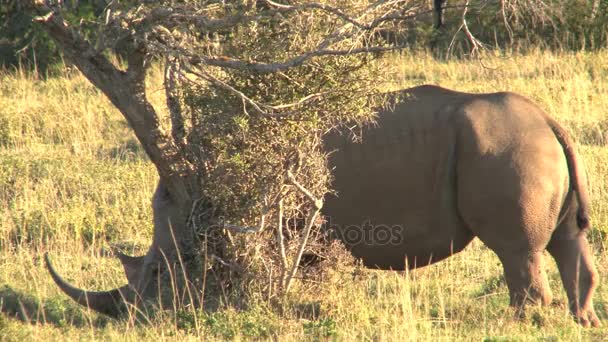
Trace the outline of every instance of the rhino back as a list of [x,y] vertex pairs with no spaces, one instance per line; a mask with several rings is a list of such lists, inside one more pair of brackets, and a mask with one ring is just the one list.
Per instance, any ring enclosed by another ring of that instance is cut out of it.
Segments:
[[[469,98],[468,94],[454,92],[431,86],[423,86],[396,93],[402,100],[393,108],[379,113],[376,124],[365,128],[360,142],[354,142],[347,136],[335,134],[326,139],[327,149],[333,151],[330,156],[330,165],[334,179],[332,186],[337,193],[327,197],[324,211],[334,229],[352,250],[354,255],[362,258],[367,265],[383,268],[403,268],[406,254],[409,262],[428,263],[429,259],[439,260],[449,254],[453,243],[466,245],[472,237],[460,218],[456,202],[455,183],[455,143],[457,128],[454,123],[458,121],[456,108]],[[385,232],[391,235],[386,242]]]
[[332,185],[337,194],[327,196],[324,212],[333,228],[356,256],[362,258],[367,266],[383,268],[404,268],[405,259],[409,263],[427,264],[440,260],[465,247],[474,235],[493,245],[521,243],[512,239],[526,239],[540,245],[546,244],[562,210],[568,190],[568,170],[562,148],[546,119],[546,114],[532,102],[518,95],[509,93],[479,94],[460,93],[433,86],[421,86],[393,94],[402,98],[395,107],[379,113],[376,124],[365,128],[360,142],[353,142],[348,136],[335,134],[326,137],[326,147],[332,151],[329,160],[334,178]]

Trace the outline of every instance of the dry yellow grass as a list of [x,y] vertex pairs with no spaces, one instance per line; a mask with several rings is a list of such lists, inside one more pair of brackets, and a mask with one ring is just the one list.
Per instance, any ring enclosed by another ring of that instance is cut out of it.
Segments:
[[[139,254],[148,244],[151,234],[151,214],[149,203],[157,176],[121,117],[106,99],[76,72],[67,72],[65,76],[44,81],[33,76],[18,72],[0,74],[0,299],[0,340],[136,340],[265,339],[296,340],[304,339],[375,340],[607,340],[608,328],[582,329],[572,321],[567,312],[565,295],[554,264],[549,262],[549,278],[558,304],[547,308],[529,308],[524,319],[518,320],[507,306],[508,296],[498,259],[477,240],[461,253],[441,263],[407,274],[361,270],[335,273],[321,293],[301,295],[295,293],[287,300],[281,315],[262,302],[241,313],[228,309],[214,313],[188,312],[159,314],[144,325],[128,321],[113,321],[89,312],[70,301],[56,288],[41,262],[42,252],[49,251],[61,273],[74,283],[88,289],[109,288],[124,282],[118,261],[98,256],[100,248],[119,241]],[[392,56],[384,61],[394,80],[391,89],[428,83],[470,92],[514,91],[532,98],[567,127],[582,145],[580,149],[590,177],[594,228],[591,234],[603,283],[596,294],[596,309],[603,320],[608,319],[608,289],[605,285],[608,263],[604,248],[608,229],[608,112],[608,51],[553,54],[539,51],[525,56],[486,56],[483,60],[485,67],[474,61],[437,61],[425,54]],[[150,84],[152,101],[162,110],[163,92],[158,84]]]

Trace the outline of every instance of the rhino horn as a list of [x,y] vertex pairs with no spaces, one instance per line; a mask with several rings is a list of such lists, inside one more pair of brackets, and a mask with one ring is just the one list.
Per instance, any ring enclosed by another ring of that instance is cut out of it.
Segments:
[[92,291],[86,291],[75,287],[63,279],[56,271],[51,264],[48,253],[45,253],[45,260],[46,266],[55,282],[62,291],[78,303],[93,310],[111,317],[118,317],[126,311],[127,304],[134,296],[134,291],[127,285],[107,291],[102,291],[98,292]]

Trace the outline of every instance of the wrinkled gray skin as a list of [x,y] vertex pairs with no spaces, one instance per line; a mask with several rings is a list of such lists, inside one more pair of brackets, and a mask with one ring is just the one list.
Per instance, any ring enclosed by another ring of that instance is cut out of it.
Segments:
[[571,141],[561,127],[528,99],[513,93],[473,94],[460,93],[433,86],[420,86],[393,94],[404,98],[392,109],[380,113],[375,127],[364,128],[361,143],[355,143],[347,136],[334,133],[325,138],[327,150],[332,152],[330,162],[337,196],[327,196],[324,210],[331,226],[366,267],[399,270],[424,266],[441,260],[464,249],[475,236],[497,254],[503,265],[512,305],[521,308],[526,301],[549,304],[552,297],[544,267],[543,250],[547,249],[557,263],[573,315],[584,326],[600,324],[592,306],[592,294],[599,283],[585,231],[589,224],[585,173]]

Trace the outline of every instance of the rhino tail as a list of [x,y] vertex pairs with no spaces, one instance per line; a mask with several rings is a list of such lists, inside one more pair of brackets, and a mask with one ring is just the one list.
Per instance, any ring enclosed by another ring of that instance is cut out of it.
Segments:
[[590,203],[587,188],[586,175],[578,158],[574,143],[564,128],[552,118],[546,115],[546,120],[564,150],[565,155],[569,172],[571,187],[576,193],[578,204],[578,209],[576,218],[578,227],[582,230],[587,230],[590,226],[590,214],[589,216]]

